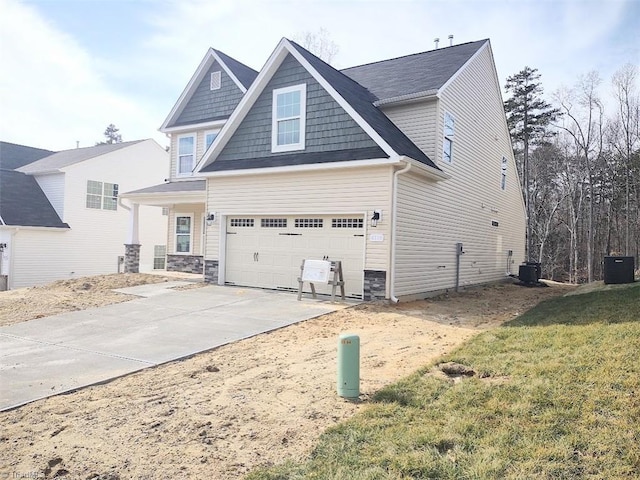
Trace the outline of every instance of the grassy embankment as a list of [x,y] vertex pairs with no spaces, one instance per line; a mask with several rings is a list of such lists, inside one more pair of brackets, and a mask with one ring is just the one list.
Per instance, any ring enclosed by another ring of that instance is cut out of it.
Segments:
[[640,283],[630,287],[557,298],[543,303],[502,327],[482,333],[437,363],[452,361],[474,368],[475,376],[455,381],[438,373],[432,364],[403,380],[380,391],[369,408],[349,421],[327,431],[306,462],[292,463],[254,472],[248,477],[253,480],[300,479],[524,479],[640,479]]

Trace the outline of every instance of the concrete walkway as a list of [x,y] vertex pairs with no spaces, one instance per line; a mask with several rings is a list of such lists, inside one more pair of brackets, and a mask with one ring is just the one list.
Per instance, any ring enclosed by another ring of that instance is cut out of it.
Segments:
[[7,410],[43,398],[105,381],[149,367],[196,354],[235,341],[289,325],[347,307],[355,303],[336,303],[308,298],[298,301],[295,294],[245,288],[212,286],[178,291],[168,288],[169,283],[175,286],[188,282],[170,282],[117,290],[146,297],[104,307],[66,313],[0,328],[0,410]]

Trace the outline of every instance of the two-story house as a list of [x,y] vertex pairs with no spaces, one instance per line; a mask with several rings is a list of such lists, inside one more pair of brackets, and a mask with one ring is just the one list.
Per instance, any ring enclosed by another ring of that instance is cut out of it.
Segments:
[[[166,174],[169,154],[154,140],[149,139],[54,152],[0,141],[0,260],[0,273],[5,281],[3,287],[11,289],[41,284],[57,280],[90,275],[114,273],[125,270],[126,266],[120,262],[125,251],[124,244],[130,230],[131,206],[120,201],[119,192],[138,188],[161,181]],[[167,221],[160,208],[143,207],[135,237],[136,259],[135,271],[147,272],[164,269]]]
[[[202,143],[202,153],[193,176],[204,183],[202,219],[183,220],[183,228],[175,227],[175,244],[200,241],[206,282],[296,291],[302,259],[341,260],[348,295],[359,298],[411,299],[427,296],[433,292],[502,279],[524,256],[525,212],[489,39],[467,43],[349,68],[338,71],[292,41],[283,38],[207,149],[198,135],[191,142]],[[172,162],[179,162],[184,152],[179,138],[172,138]],[[204,228],[200,239],[199,231],[191,227],[196,220]]]

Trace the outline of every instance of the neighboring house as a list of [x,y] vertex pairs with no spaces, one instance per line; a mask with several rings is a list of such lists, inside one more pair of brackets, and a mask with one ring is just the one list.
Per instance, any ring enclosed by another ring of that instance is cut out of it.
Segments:
[[[524,259],[525,213],[490,42],[482,40],[360,66],[338,71],[292,41],[282,39],[208,149],[198,135],[194,140],[199,161],[193,177],[205,182],[203,219],[182,220],[174,232],[177,244],[196,245],[201,239],[197,225],[204,225],[203,241],[204,277],[207,282],[297,291],[302,259],[342,260],[348,296],[367,299],[409,299],[425,297],[435,291],[499,280]],[[172,136],[172,164],[179,164],[184,154],[180,138]],[[164,128],[178,115],[175,108]]]
[[[169,160],[169,154],[152,139],[60,151],[56,153],[0,141],[0,244],[6,244],[2,256],[1,274],[8,276],[8,289],[41,284],[56,280],[95,274],[115,273],[124,269],[120,261],[125,251],[124,245],[131,227],[131,207],[119,202],[119,191],[135,189],[160,181],[166,176]],[[141,272],[164,268],[164,255],[166,247],[166,217],[159,208],[143,207],[139,227],[141,248],[138,266]]]
[[210,146],[258,73],[218,50],[209,49],[190,81],[160,129],[170,138],[171,150],[170,174],[164,183],[135,191],[127,191],[121,196],[137,204],[167,208],[168,212],[167,270],[203,274],[206,191],[206,180],[193,176],[193,169],[206,150]]

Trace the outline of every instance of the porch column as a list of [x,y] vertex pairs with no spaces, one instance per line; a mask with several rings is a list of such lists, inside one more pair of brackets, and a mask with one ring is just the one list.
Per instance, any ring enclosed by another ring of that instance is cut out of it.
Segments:
[[138,225],[139,221],[139,204],[133,203],[130,210],[129,221],[129,226],[127,236],[127,240],[125,244],[125,250],[124,273],[139,273],[140,259],[140,254],[139,229]]

